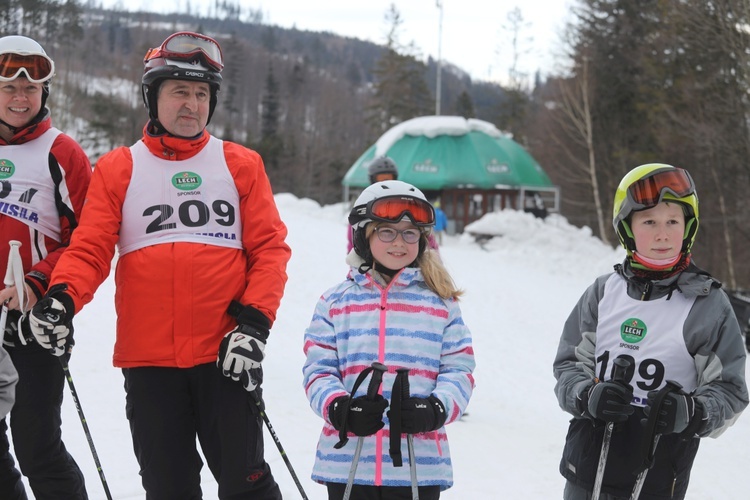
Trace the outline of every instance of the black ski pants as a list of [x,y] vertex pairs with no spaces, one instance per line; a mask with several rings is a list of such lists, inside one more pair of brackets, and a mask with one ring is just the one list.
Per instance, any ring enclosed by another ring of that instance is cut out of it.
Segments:
[[15,465],[15,462],[11,453],[7,432],[7,427],[6,420],[4,417],[0,422],[0,497],[4,500],[27,500],[27,496],[22,481],[22,477]]
[[[61,410],[65,380],[60,360],[35,342],[24,345],[7,346],[7,349],[19,375],[19,380],[16,389],[16,400],[10,414],[10,428],[15,454],[22,474],[28,478],[29,484],[36,500],[87,500],[84,477],[74,459],[68,452],[62,440],[62,426]],[[15,498],[12,485],[7,497],[5,490],[0,491],[0,498]],[[2,462],[7,463],[7,457],[3,457]]]
[[140,473],[147,500],[198,500],[202,498],[200,474],[203,464],[197,449],[196,436],[210,469],[218,484],[218,495],[221,500],[281,500],[282,496],[264,456],[262,421],[254,401],[240,383],[223,376],[213,362],[191,368],[141,367],[123,369],[126,398],[126,414],[130,424],[135,454],[140,467]]
[[[411,487],[394,487],[355,485],[352,488],[350,499],[353,500],[412,500],[412,494]],[[328,490],[328,500],[342,500],[346,489],[346,484],[340,483],[326,483]],[[418,487],[418,491],[420,500],[438,500],[440,496],[440,486],[427,486],[425,487]]]

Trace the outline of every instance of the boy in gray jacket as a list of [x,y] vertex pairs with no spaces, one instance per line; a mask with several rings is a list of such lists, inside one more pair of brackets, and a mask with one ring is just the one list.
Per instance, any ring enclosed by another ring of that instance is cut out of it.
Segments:
[[[686,170],[663,164],[646,164],[634,169],[622,179],[614,199],[614,226],[628,257],[614,268],[616,272],[600,277],[587,289],[566,321],[553,367],[557,383],[555,389],[561,408],[572,415],[559,471],[567,479],[564,500],[584,500],[601,493],[600,500],[630,497],[633,490],[641,491],[640,500],[684,499],[691,470],[702,437],[716,437],[734,423],[748,403],[745,369],[746,355],[737,319],[719,282],[692,262],[691,250],[699,223],[698,199],[693,181]],[[599,460],[606,428],[610,432],[609,451],[602,476]],[[626,367],[622,376],[613,376],[615,362]]]

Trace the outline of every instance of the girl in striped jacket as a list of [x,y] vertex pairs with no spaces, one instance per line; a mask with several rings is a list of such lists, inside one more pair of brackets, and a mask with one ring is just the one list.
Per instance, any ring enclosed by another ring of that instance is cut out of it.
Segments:
[[[317,305],[310,325],[306,331],[304,348],[307,358],[303,371],[305,389],[312,408],[325,422],[318,444],[312,479],[327,485],[330,500],[343,498],[358,441],[363,442],[350,497],[360,499],[379,498],[386,499],[411,498],[410,459],[404,458],[404,466],[398,467],[401,433],[413,436],[418,492],[423,500],[438,499],[441,491],[452,486],[452,464],[444,425],[460,418],[468,404],[474,385],[472,373],[475,365],[470,331],[464,324],[457,301],[460,294],[436,253],[428,248],[427,241],[435,220],[433,208],[419,190],[401,181],[384,181],[368,186],[356,201],[349,218],[354,231],[354,248],[346,259],[352,268],[346,280],[323,294]],[[366,396],[367,383],[358,391],[354,386],[359,374],[374,362],[384,363],[388,369],[384,374],[380,394],[371,398]],[[409,372],[410,392],[401,399],[399,390],[392,391],[397,370]],[[402,429],[391,432],[399,421]],[[409,456],[404,442],[403,458]],[[394,406],[394,396],[400,399]]]

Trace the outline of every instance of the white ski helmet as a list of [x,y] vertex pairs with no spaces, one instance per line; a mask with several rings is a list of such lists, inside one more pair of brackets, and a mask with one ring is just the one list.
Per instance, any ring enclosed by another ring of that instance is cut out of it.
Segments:
[[54,62],[46,53],[42,46],[33,39],[18,35],[11,35],[0,38],[0,81],[11,81],[23,75],[31,82],[42,84],[42,109],[43,111],[49,94],[49,84],[55,72]]
[[[415,187],[402,181],[394,180],[388,180],[375,183],[367,187],[356,200],[348,218],[353,231],[352,240],[354,249],[366,262],[372,259],[366,236],[365,228],[371,221],[396,223],[405,218],[409,219],[415,226],[426,229],[435,225],[435,212],[433,207],[422,192]],[[426,246],[426,237],[420,238],[419,256]]]

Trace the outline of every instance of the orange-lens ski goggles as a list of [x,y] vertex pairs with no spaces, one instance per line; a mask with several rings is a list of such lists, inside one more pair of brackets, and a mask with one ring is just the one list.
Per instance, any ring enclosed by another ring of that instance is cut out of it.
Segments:
[[430,226],[435,224],[435,215],[434,208],[427,202],[418,198],[399,196],[388,196],[379,198],[371,201],[367,204],[365,216],[375,221],[397,223],[404,217],[408,217],[415,226]]
[[674,169],[657,172],[650,176],[639,180],[633,183],[628,189],[628,193],[632,201],[636,204],[645,207],[652,207],[657,205],[661,200],[664,193],[668,192],[678,198],[682,198],[695,193],[695,186],[693,180],[687,171],[683,169],[678,168]]
[[144,58],[144,62],[154,58],[164,58],[180,60],[190,60],[197,57],[212,69],[216,71],[220,71],[224,68],[223,59],[223,55],[220,47],[216,41],[211,38],[195,33],[180,32],[172,35],[165,40],[160,47],[150,49]]
[[41,83],[52,78],[54,71],[54,64],[51,59],[43,55],[38,54],[30,55],[25,55],[14,53],[2,53],[0,56],[0,81],[11,81],[17,78],[21,72],[25,73],[28,80],[33,83]]

